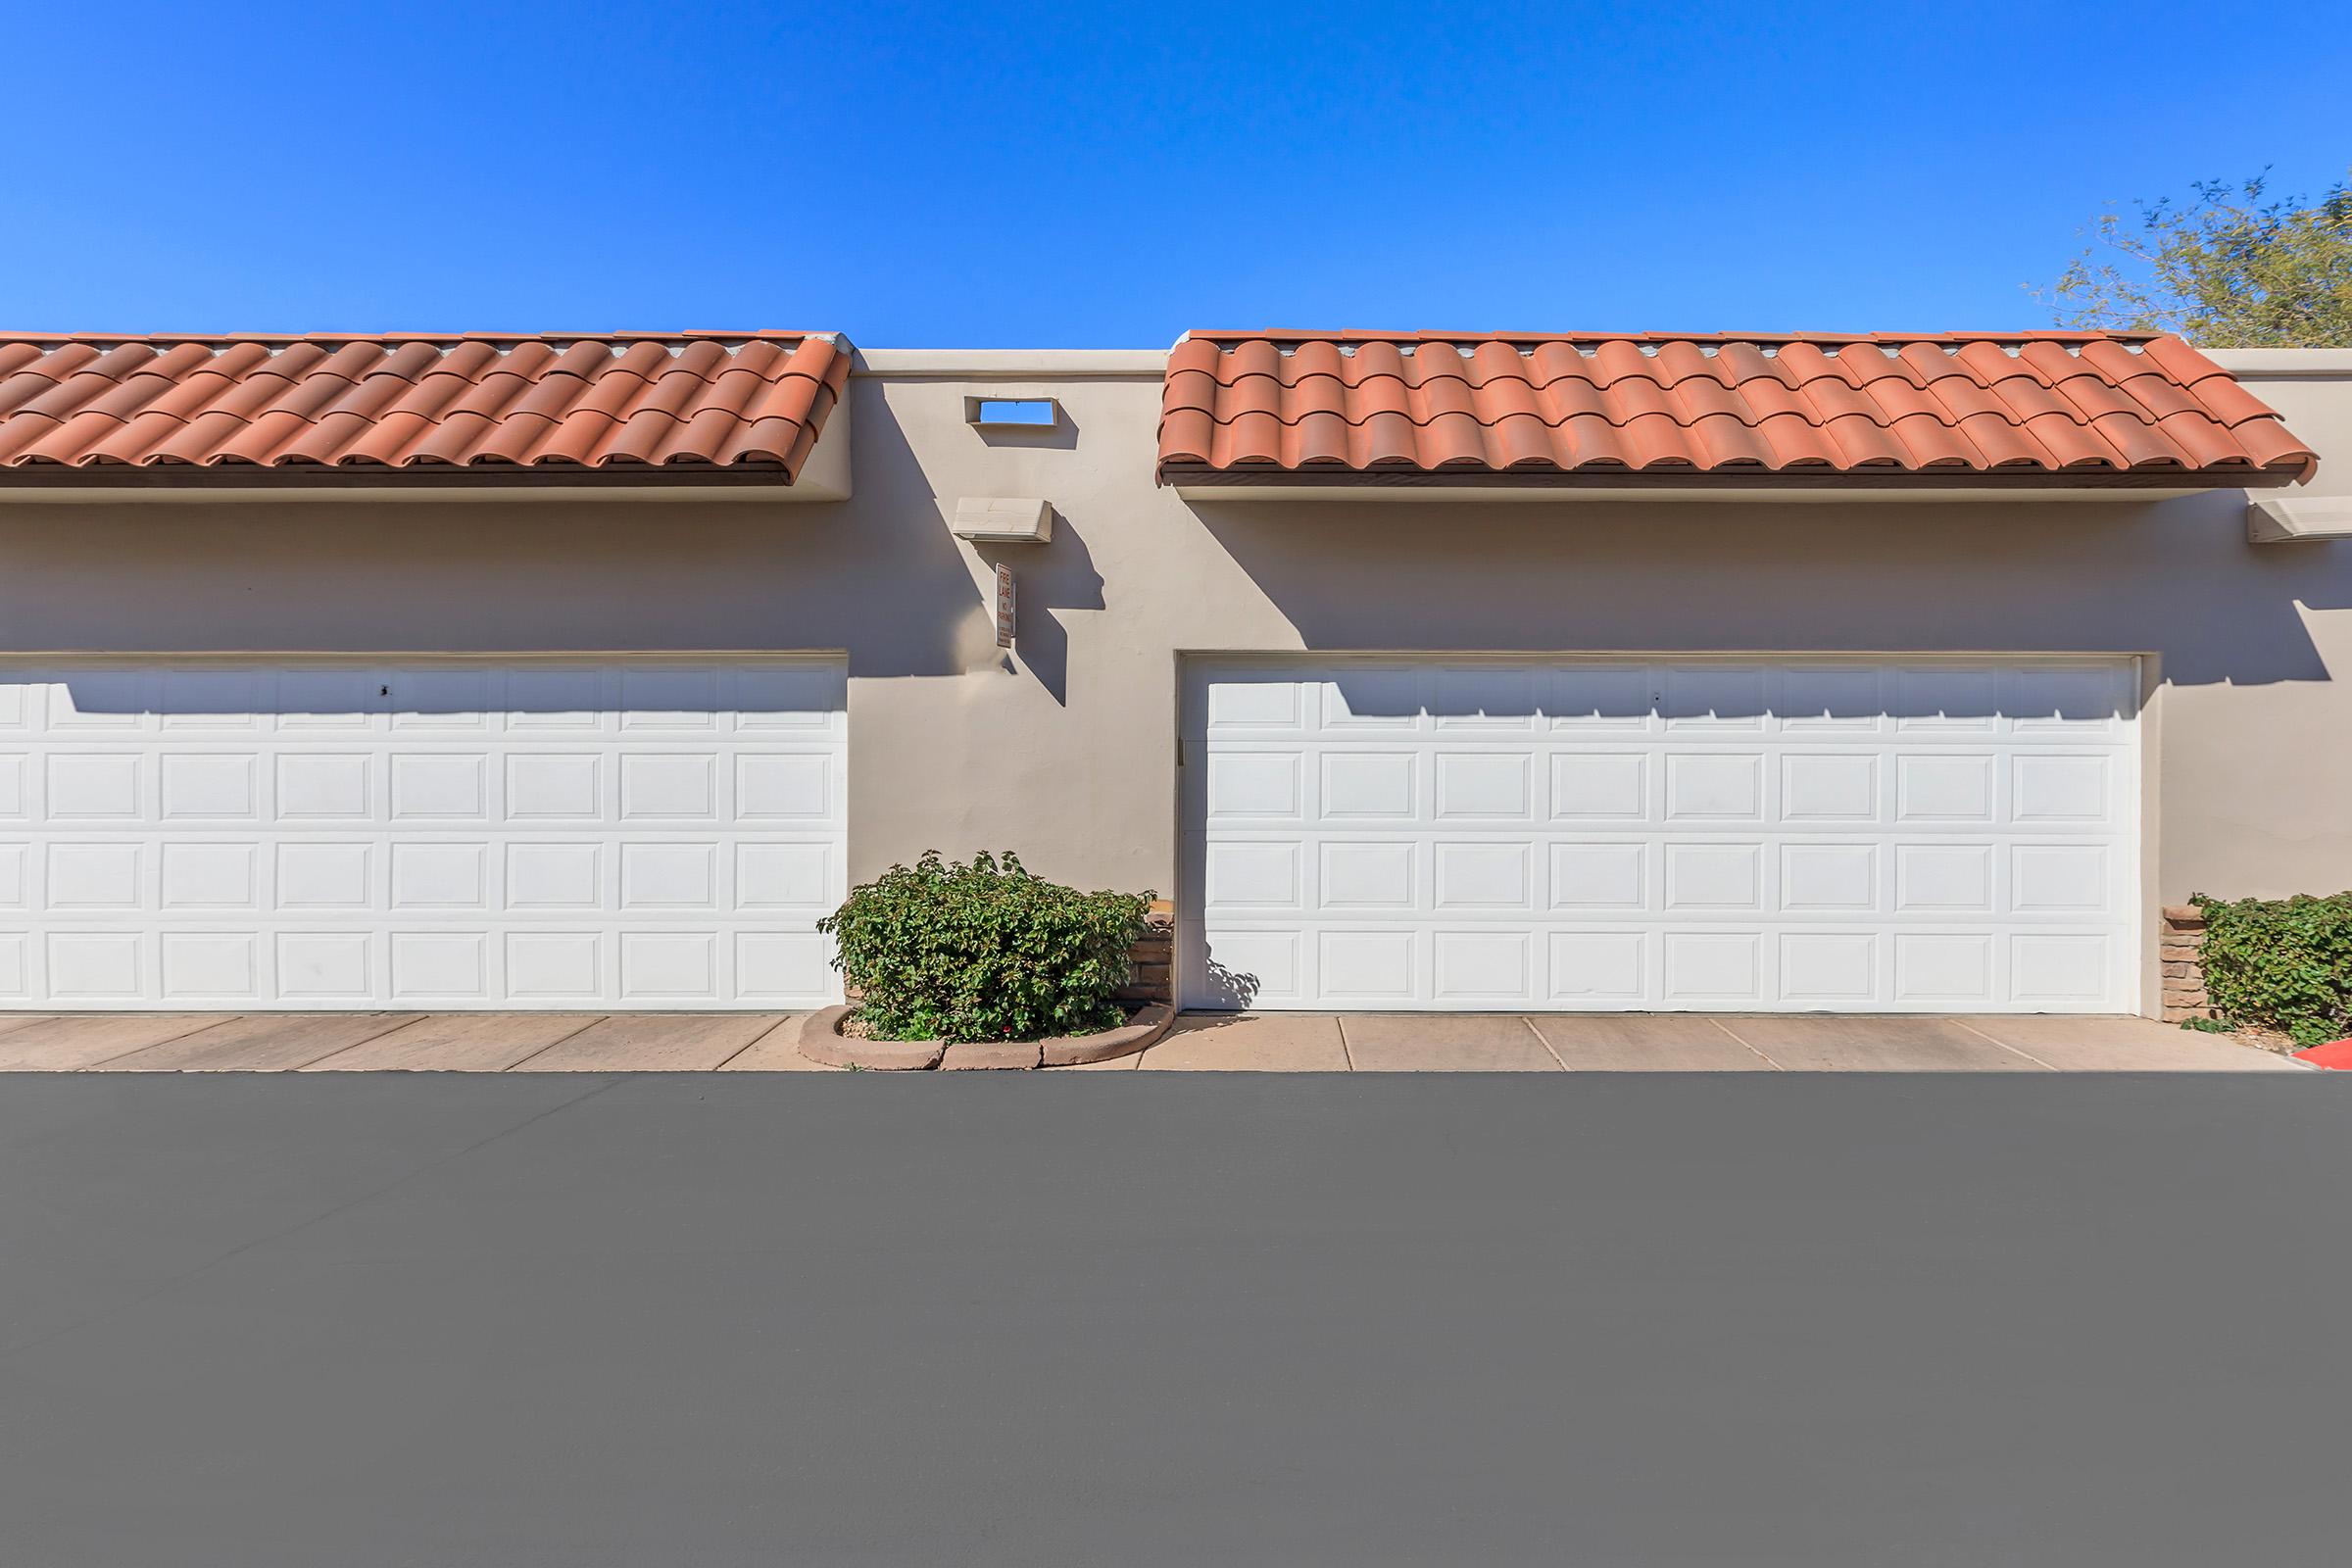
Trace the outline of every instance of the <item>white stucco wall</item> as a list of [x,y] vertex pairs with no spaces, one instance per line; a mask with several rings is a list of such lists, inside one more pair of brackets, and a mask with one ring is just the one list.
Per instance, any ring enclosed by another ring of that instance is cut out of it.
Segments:
[[[2195,892],[2271,895],[2352,887],[2352,542],[2250,547],[2237,491],[2165,501],[1198,502],[1153,485],[1158,355],[925,355],[873,352],[852,383],[855,496],[838,505],[738,500],[0,500],[0,652],[847,651],[851,676],[851,874],[860,878],[924,849],[1014,848],[1037,870],[1084,884],[1174,891],[1176,671],[1185,653],[1285,651],[2090,652],[2148,656],[2145,894],[2150,910]],[[2244,379],[2326,455],[2315,492],[2352,493],[2352,355],[2247,360]],[[1051,545],[975,547],[952,538],[945,518],[962,495],[1046,496],[1058,513]],[[963,397],[978,392],[1056,396],[1069,420],[1052,434],[982,434],[963,422]],[[1004,662],[990,642],[990,578],[1000,559],[1019,573],[1020,648]]]

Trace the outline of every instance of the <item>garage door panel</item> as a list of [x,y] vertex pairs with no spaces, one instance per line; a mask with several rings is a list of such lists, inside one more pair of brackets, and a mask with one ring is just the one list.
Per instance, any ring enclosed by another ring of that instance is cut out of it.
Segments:
[[1882,970],[1883,942],[1880,934],[1872,931],[1784,931],[1776,938],[1776,1001],[1784,1006],[1800,1009],[1829,1009],[1865,1005],[1882,993],[1886,983]]
[[1212,681],[1205,692],[1205,724],[1208,735],[1224,737],[1270,734],[1303,736],[1308,726],[1306,704],[1320,690],[1269,671],[1254,674],[1246,672]]
[[392,666],[381,672],[379,692],[373,705],[388,714],[390,728],[397,732],[481,733],[493,728],[489,710],[504,697],[492,695],[493,674],[488,670],[470,667]]
[[1498,667],[1431,670],[1428,705],[1435,731],[1513,734],[1534,731],[1542,714],[1538,672],[1534,669]]
[[1757,666],[1710,665],[1669,666],[1663,672],[1662,710],[1666,729],[1681,736],[1761,734],[1766,722],[1765,671]]
[[2070,753],[2023,754],[2010,758],[2011,820],[2022,826],[2098,823],[2116,814],[2117,771],[2109,755]]
[[2054,664],[2045,667],[2003,670],[2001,709],[2013,735],[2095,738],[2112,737],[2132,719],[2135,705],[2130,669],[2107,663]]
[[1770,685],[1775,728],[1785,734],[1873,734],[1886,728],[1886,671],[1872,666],[1829,664],[1806,668],[1783,667],[1773,672]]
[[730,694],[726,706],[738,733],[768,729],[794,731],[835,728],[846,710],[845,676],[838,665],[796,665],[738,666],[724,672]]
[[1647,666],[1596,666],[1580,668],[1556,668],[1549,671],[1545,683],[1547,694],[1544,714],[1550,728],[1590,735],[1642,735],[1657,727],[1655,681]]
[[740,911],[755,911],[772,917],[796,910],[811,921],[830,911],[839,901],[833,890],[843,879],[836,845],[817,842],[738,843],[735,850],[734,882],[734,907]]
[[1204,771],[1206,787],[1206,816],[1210,822],[1302,821],[1306,808],[1303,784],[1304,759],[1300,752],[1286,749],[1275,751],[1233,751],[1210,758]]
[[1741,823],[1763,821],[1766,809],[1764,758],[1754,751],[1696,752],[1669,749],[1663,756],[1664,788],[1661,814],[1665,821]]
[[1207,906],[1213,911],[1263,910],[1303,911],[1308,904],[1304,871],[1308,846],[1295,840],[1246,840],[1221,842],[1207,852],[1204,888]]
[[388,934],[389,989],[392,1001],[439,1006],[480,1005],[488,1001],[494,990],[488,954],[492,934],[485,930],[396,931]]
[[1532,1004],[1537,995],[1535,933],[1524,930],[1437,929],[1431,937],[1432,975],[1429,997],[1439,1006],[1471,1008],[1521,1007]]
[[1547,909],[1562,916],[1588,915],[1614,916],[1653,907],[1651,893],[1658,880],[1652,865],[1656,847],[1641,840],[1555,840],[1548,845]]
[[1426,722],[1428,672],[1413,666],[1367,665],[1319,683],[1308,697],[1317,732],[1327,737],[1368,733],[1418,732]]
[[260,710],[267,726],[280,735],[370,729],[381,710],[376,670],[341,666],[286,667],[273,673],[274,696],[267,698]]
[[1436,751],[1432,759],[1432,820],[1442,824],[1497,823],[1521,824],[1536,820],[1539,813],[1534,758],[1527,750],[1475,751],[1446,748]]
[[502,935],[506,995],[517,1004],[560,1007],[590,1004],[616,991],[606,970],[607,936],[600,932],[509,930]]
[[1785,842],[1780,843],[1776,911],[1785,916],[1846,919],[1877,914],[1887,908],[1883,885],[1881,845],[1870,842]]
[[231,932],[172,932],[159,934],[161,991],[167,1002],[216,1004],[252,1003],[262,995],[262,947],[258,931]]
[[832,788],[831,755],[823,752],[739,752],[734,759],[735,815],[744,821],[821,827],[835,822],[837,806]]
[[815,921],[844,896],[844,681],[837,662],[808,660],[536,662],[492,666],[410,659],[259,666],[211,662],[12,670],[0,684],[0,717],[15,716],[0,763],[0,816],[15,804],[17,831],[0,839],[0,926],[1,999],[56,1007],[166,1004],[194,1007],[815,1005],[837,995]]
[[1316,813],[1325,822],[1410,824],[1423,819],[1422,804],[1430,793],[1423,779],[1426,759],[1409,750],[1366,751],[1321,751],[1313,775],[1319,784]]
[[45,966],[49,995],[62,1004],[133,1004],[146,995],[154,960],[143,950],[148,945],[139,934],[116,931],[50,931],[45,944]]
[[2000,712],[1999,670],[1992,666],[1899,667],[1892,672],[1891,697],[1895,732],[1902,735],[1960,737],[1988,736],[1995,732]]
[[1560,929],[1548,933],[1545,948],[1548,971],[1544,1000],[1555,1007],[1632,1008],[1657,994],[1658,986],[1652,972],[1653,933],[1643,929]]
[[2123,1009],[2132,1004],[2135,678],[2128,662],[1901,661],[1882,665],[1847,660],[1448,661],[1196,670],[1189,687],[1186,777],[1187,997],[1269,1006]]
[[2027,916],[2120,915],[2124,914],[2121,857],[2108,844],[2022,843],[2010,847],[2009,911]]
[[1763,990],[1763,936],[1748,930],[1720,931],[1668,929],[1663,935],[1663,998],[1671,1004],[1709,1007],[1761,1005],[1767,999]]
[[1644,822],[1652,815],[1649,782],[1651,758],[1641,752],[1579,749],[1553,751],[1548,758],[1548,813],[1554,822],[1612,823],[1627,824]]
[[508,733],[549,732],[596,732],[602,729],[604,714],[611,705],[605,672],[592,666],[555,666],[508,671],[499,705],[504,726]]
[[1874,826],[1891,815],[1881,788],[1881,757],[1862,751],[1839,753],[1810,750],[1783,753],[1779,759],[1779,816],[1783,822],[1812,827]]
[[1892,938],[1895,958],[1894,999],[1901,1003],[1982,1007],[1993,1002],[1996,990],[1994,972],[1995,935],[1984,931],[1897,931]]
[[2016,933],[2009,938],[2010,990],[2021,1001],[2056,1004],[2096,1003],[2112,985],[2114,937],[2098,932]]
[[1533,910],[1540,897],[1536,845],[1521,839],[1442,839],[1433,844],[1432,862],[1433,909],[1454,916],[1472,912],[1512,912]]
[[1405,840],[1323,840],[1316,847],[1314,906],[1319,913],[1338,918],[1406,912],[1422,908],[1419,890],[1426,885],[1425,847]]
[[1312,1005],[1306,964],[1309,932],[1299,928],[1254,930],[1244,927],[1188,923],[1184,935],[1188,952],[1207,955],[1198,965],[1190,997],[1204,1006],[1283,1008]]
[[43,696],[45,728],[58,733],[139,732],[159,725],[159,673],[143,669],[90,669],[37,683]]
[[1317,992],[1336,1005],[1372,1008],[1409,1005],[1427,995],[1421,976],[1423,963],[1422,947],[1431,934],[1419,929],[1392,927],[1318,929],[1312,949]]

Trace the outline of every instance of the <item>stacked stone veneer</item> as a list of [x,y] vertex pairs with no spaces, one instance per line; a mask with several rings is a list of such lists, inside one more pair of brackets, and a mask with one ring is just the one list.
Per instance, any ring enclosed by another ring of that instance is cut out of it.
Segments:
[[1130,1005],[1172,1001],[1173,905],[1163,900],[1152,905],[1149,932],[1131,948],[1132,972],[1128,984],[1116,993],[1117,1000]]
[[2201,951],[2207,923],[2203,910],[2193,906],[2174,906],[2163,908],[2160,940],[2162,1018],[2169,1023],[2218,1016],[2206,992]]

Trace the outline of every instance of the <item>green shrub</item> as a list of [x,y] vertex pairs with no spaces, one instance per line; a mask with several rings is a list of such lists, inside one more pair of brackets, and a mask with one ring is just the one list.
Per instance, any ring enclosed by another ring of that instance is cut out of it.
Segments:
[[913,866],[894,865],[876,881],[854,888],[845,904],[818,925],[838,943],[837,962],[848,985],[861,994],[858,1016],[875,1039],[1025,1040],[1089,1032],[1123,1024],[1126,1015],[1111,997],[1129,976],[1131,945],[1143,934],[1152,894],[1083,893],[1028,874],[1014,855],[977,854],[969,863],[948,862],[929,851]]
[[2309,1045],[2352,1035],[2352,892],[2325,898],[2300,895],[2281,901],[2243,900],[2229,904],[2199,894],[2192,900],[2209,921],[2201,952],[2207,993],[2213,1005],[2231,1022],[2258,1024],[2285,1032],[2300,1044]]

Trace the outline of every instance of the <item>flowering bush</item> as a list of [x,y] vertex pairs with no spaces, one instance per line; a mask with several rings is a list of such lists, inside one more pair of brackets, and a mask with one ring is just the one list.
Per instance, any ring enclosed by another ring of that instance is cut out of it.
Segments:
[[1024,1040],[1092,1032],[1126,1022],[1112,995],[1129,978],[1129,948],[1144,931],[1151,894],[1083,893],[1027,873],[1015,855],[980,853],[968,863],[944,861],[937,852],[927,852],[911,866],[894,865],[877,880],[853,889],[845,904],[818,926],[837,940],[837,961],[847,984],[860,994],[858,1018],[877,1039],[941,1039],[951,1042]]

